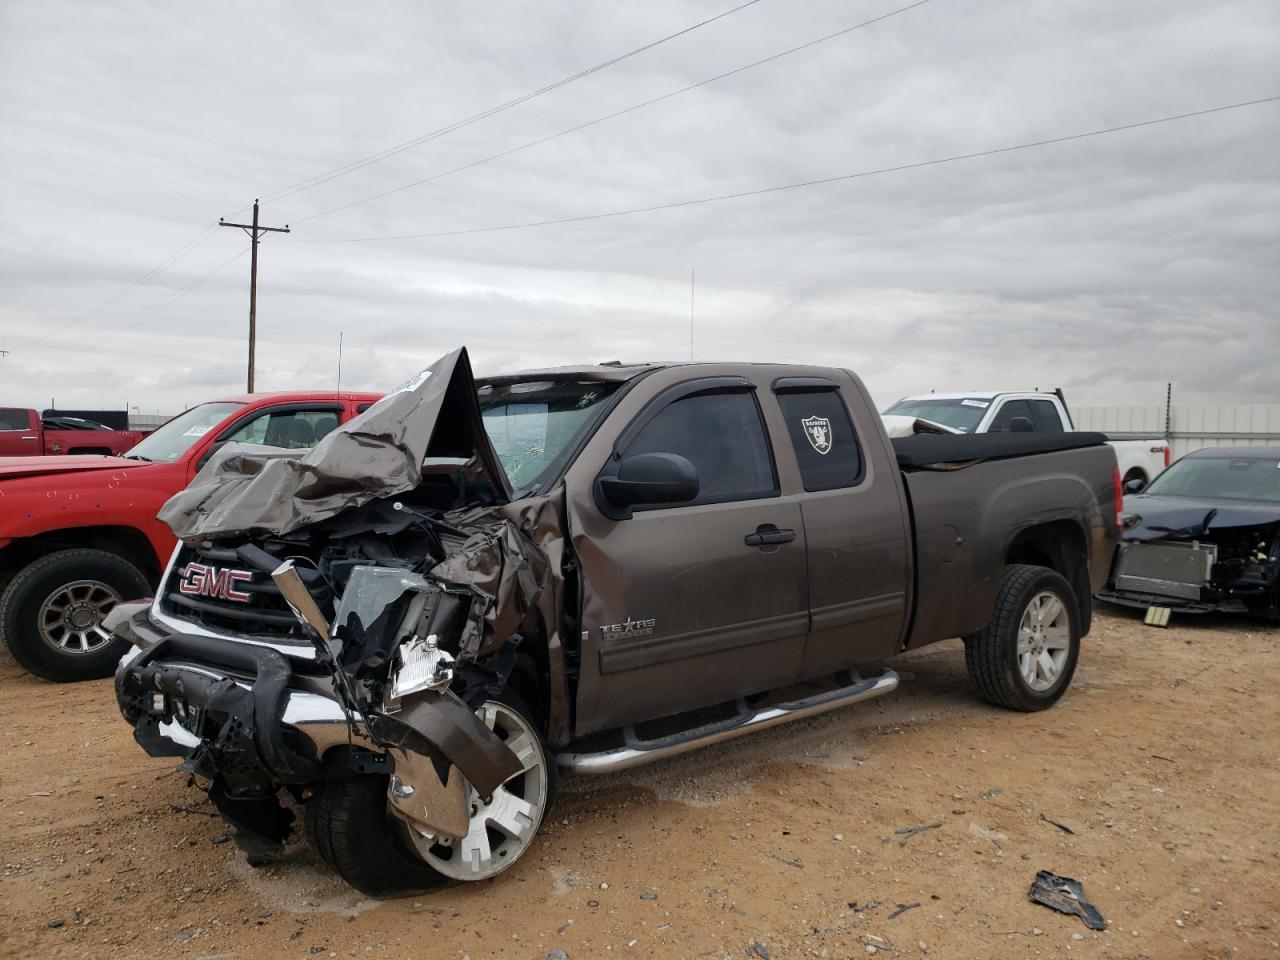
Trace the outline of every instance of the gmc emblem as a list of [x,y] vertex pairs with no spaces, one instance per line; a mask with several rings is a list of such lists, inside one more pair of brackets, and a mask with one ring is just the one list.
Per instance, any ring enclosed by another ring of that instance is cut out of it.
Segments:
[[220,568],[193,562],[178,570],[180,579],[179,590],[183,595],[217,598],[239,602],[248,602],[252,599],[250,594],[237,588],[237,584],[251,582],[252,572],[240,570]]

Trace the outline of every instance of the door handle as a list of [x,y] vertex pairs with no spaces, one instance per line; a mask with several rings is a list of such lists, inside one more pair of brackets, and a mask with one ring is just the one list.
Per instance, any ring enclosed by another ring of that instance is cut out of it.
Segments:
[[761,547],[791,542],[797,538],[794,530],[773,528],[758,530],[744,537],[744,543],[749,546]]
[[26,440],[37,440],[39,436],[33,435],[29,435],[27,436],[23,436],[19,439]]

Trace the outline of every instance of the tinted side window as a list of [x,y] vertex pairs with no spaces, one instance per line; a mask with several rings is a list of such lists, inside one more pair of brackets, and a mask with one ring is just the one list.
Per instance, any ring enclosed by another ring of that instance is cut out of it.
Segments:
[[1032,400],[1030,404],[1032,411],[1034,427],[1036,432],[1049,433],[1063,433],[1063,429],[1061,416],[1053,403],[1047,400]]
[[778,399],[801,472],[804,489],[811,492],[853,486],[862,479],[863,463],[857,439],[849,414],[838,391],[827,390],[818,392],[778,393]]
[[30,429],[29,414],[25,410],[17,409],[0,409],[0,430],[19,431]]
[[624,456],[657,452],[678,454],[693,463],[699,478],[699,495],[693,503],[720,502],[774,495],[777,489],[770,448],[754,395],[748,392],[695,395],[678,400],[663,409],[642,428],[624,452]]
[[1035,428],[1029,403],[1025,400],[1009,400],[1004,403],[989,428],[989,432],[1010,432],[1012,428],[1012,421],[1019,418],[1026,419],[1031,425],[1031,429]]

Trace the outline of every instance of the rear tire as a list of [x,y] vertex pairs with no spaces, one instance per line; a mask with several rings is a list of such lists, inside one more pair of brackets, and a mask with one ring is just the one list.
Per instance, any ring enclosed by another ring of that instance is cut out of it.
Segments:
[[1079,657],[1080,635],[1078,604],[1068,580],[1047,567],[1020,564],[1007,567],[990,622],[982,631],[965,638],[966,667],[982,698],[1000,707],[1027,712],[1043,710],[1057,702],[1069,686]]
[[137,567],[115,554],[97,549],[66,549],[43,556],[18,571],[0,596],[0,636],[17,662],[34,675],[50,681],[67,682],[109,677],[129,644],[124,639],[108,637],[100,628],[102,616],[118,603],[149,596],[153,592],[151,582]]
[[[435,888],[462,877],[448,877],[427,864],[408,836],[408,829],[388,808],[388,776],[362,775],[326,783],[306,805],[305,816],[306,831],[324,861],[332,866],[349,884],[369,896],[382,897]],[[527,724],[535,739],[537,761],[545,770],[545,799],[537,821],[531,825],[529,843],[540,827],[543,815],[554,799],[556,763],[532,724]],[[505,690],[494,699],[528,721],[529,709],[513,691]],[[527,845],[508,859],[504,866],[489,876],[498,874],[522,855]],[[529,774],[525,773],[511,779],[508,785]]]

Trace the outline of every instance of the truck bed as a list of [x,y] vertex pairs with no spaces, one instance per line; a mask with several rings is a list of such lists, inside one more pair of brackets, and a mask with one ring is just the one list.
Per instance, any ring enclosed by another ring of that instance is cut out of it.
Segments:
[[923,434],[891,439],[899,466],[905,470],[963,463],[980,460],[997,460],[1105,445],[1107,441],[1105,434],[1092,432],[1070,432],[1057,434],[1041,433]]
[[[1066,548],[1078,555],[1081,582],[1073,584],[1082,604],[1080,614],[1087,624],[1089,598],[1105,581],[1114,544],[1106,534],[1115,518],[1103,515],[1113,502],[1116,459],[1104,436],[1096,433],[1038,434],[922,435],[891,440],[903,476],[915,542],[908,648],[972,633],[988,623],[1006,562],[1046,561],[1045,553]],[[1051,541],[1018,543],[1022,530],[1056,530]]]

